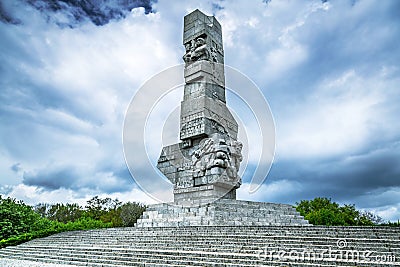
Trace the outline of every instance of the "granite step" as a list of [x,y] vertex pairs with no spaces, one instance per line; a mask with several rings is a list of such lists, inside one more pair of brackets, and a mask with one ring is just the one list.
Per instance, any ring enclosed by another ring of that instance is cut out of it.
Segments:
[[[259,226],[243,227],[233,226],[202,226],[204,227],[160,228],[115,228],[85,231],[78,231],[62,233],[28,242],[14,247],[8,247],[0,250],[0,257],[16,259],[27,259],[39,261],[82,266],[237,266],[241,267],[250,266],[352,266],[400,266],[400,233],[399,228],[382,227],[331,227],[309,226]],[[293,255],[284,255],[279,258],[279,253],[285,252],[314,253],[323,253],[348,253],[350,257],[355,253],[372,251],[373,260],[350,259],[332,258],[305,258],[300,260]],[[339,249],[337,241],[341,239],[346,243],[346,247]]]
[[[54,253],[41,253],[36,255],[36,260],[66,261],[72,262],[77,265],[84,264],[98,263],[99,261],[103,264],[108,265],[130,265],[139,263],[154,264],[173,264],[182,266],[191,266],[195,263],[212,264],[206,266],[222,266],[220,264],[240,266],[260,266],[260,264],[267,264],[271,266],[277,266],[276,264],[290,263],[284,260],[280,260],[279,257],[272,258],[260,256],[252,254],[236,253],[208,253],[192,251],[189,252],[185,251],[165,250],[147,251],[135,251],[135,254],[124,255],[120,255],[118,251],[118,258],[115,253],[108,256],[91,252],[90,258],[86,253],[77,254],[61,253],[55,255]],[[310,266],[310,264],[318,264],[318,266],[325,266],[330,262],[315,260],[307,260],[304,262],[297,262],[295,266]],[[397,266],[381,262],[375,262],[359,261],[366,266]],[[13,253],[10,258],[30,257],[31,253]],[[345,259],[335,260],[336,266],[348,265],[351,261]]]
[[[183,245],[188,246],[206,246],[210,244],[214,246],[222,246],[227,247],[241,245],[264,247],[277,247],[281,244],[289,245],[293,248],[302,247],[337,246],[340,241],[345,242],[348,248],[382,248],[382,239],[375,239],[353,238],[349,239],[325,238],[285,238],[284,236],[280,236],[269,239],[257,239],[253,237],[237,238],[233,237],[229,238],[210,238],[204,239],[203,237],[181,238],[183,239],[172,238],[142,239],[139,244],[125,240],[116,240],[96,239],[89,241],[80,239],[61,242],[51,242],[52,245],[75,244],[79,244],[84,246],[99,245],[117,248],[118,247],[133,247],[137,245],[144,246],[172,246],[179,247]],[[391,249],[398,250],[400,247],[398,240],[386,240],[386,242],[391,241]],[[35,242],[30,243],[30,247],[35,246],[41,247],[39,242],[37,246]]]

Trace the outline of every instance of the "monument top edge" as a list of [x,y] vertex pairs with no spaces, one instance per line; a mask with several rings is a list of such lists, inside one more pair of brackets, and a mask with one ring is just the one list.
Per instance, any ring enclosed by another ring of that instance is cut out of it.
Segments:
[[218,29],[221,30],[221,26],[217,19],[213,16],[209,16],[205,14],[201,11],[199,9],[195,9],[195,10],[188,14],[184,16],[184,25],[186,26],[196,20],[198,20],[206,24],[211,24]]
[[[199,37],[209,36],[220,46],[221,50],[223,45],[222,42],[222,28],[220,24],[217,19],[213,16],[209,16],[205,14],[198,9],[196,9],[184,17],[183,41],[183,45]],[[211,45],[211,43],[208,44]]]

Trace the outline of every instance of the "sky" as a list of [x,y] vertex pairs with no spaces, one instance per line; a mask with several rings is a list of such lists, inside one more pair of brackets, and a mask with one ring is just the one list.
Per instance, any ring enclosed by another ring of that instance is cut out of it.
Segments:
[[[93,196],[117,198],[123,201],[155,202],[135,182],[126,165],[122,138],[125,114],[133,97],[147,80],[169,67],[181,64],[184,51],[182,43],[183,16],[197,8],[209,15],[214,15],[222,25],[225,63],[241,72],[258,86],[269,105],[275,124],[275,155],[268,177],[256,192],[250,193],[248,176],[256,163],[250,156],[238,195],[240,199],[294,204],[300,200],[327,197],[342,204],[355,204],[358,209],[371,211],[387,220],[400,220],[400,214],[400,70],[400,2],[396,0],[377,1],[369,0],[322,1],[318,0],[222,1],[129,1],[119,0],[85,1],[63,0],[52,1],[1,0],[0,8],[0,194],[24,200],[27,204],[66,202],[83,204]],[[165,103],[178,107],[182,96],[175,94]],[[249,130],[245,138],[255,143]],[[176,131],[159,135],[175,135]],[[171,194],[170,189],[165,189],[166,194]],[[146,169],[140,174],[146,177]]]

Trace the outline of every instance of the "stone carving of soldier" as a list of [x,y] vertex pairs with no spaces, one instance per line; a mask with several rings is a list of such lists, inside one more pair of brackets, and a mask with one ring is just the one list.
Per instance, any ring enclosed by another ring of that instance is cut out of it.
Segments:
[[191,61],[192,49],[192,44],[189,42],[185,44],[185,53],[183,57],[184,62],[189,63]]
[[198,38],[197,38],[195,42],[195,46],[194,50],[191,54],[191,59],[192,61],[203,60],[209,60],[210,58],[210,53],[208,49],[204,38],[200,37]]
[[206,169],[210,166],[208,166],[212,161],[211,157],[213,156],[214,145],[214,141],[211,139],[205,139],[203,143],[200,146],[193,154],[192,158],[193,166],[193,176],[196,177],[204,176]]

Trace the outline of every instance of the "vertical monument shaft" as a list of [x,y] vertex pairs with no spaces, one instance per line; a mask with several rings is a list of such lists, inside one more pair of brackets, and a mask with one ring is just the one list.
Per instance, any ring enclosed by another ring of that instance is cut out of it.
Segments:
[[240,186],[241,182],[238,172],[242,158],[241,154],[242,144],[237,141],[238,125],[226,105],[225,91],[224,60],[221,26],[214,16],[207,16],[198,10],[196,10],[184,17],[184,24],[183,43],[185,47],[185,53],[183,57],[185,64],[184,75],[185,81],[183,101],[181,103],[180,126],[180,143],[164,147],[159,158],[157,166],[160,170],[174,185],[174,199],[176,203],[193,205],[205,203],[221,198],[236,199],[235,191]]
[[289,205],[236,200],[236,190],[242,184],[238,172],[242,158],[241,152],[242,144],[237,140],[238,132],[238,125],[226,105],[224,67],[224,58],[221,27],[217,20],[211,16],[207,16],[197,9],[184,18],[183,44],[185,48],[183,59],[185,63],[184,74],[185,81],[183,99],[181,103],[180,126],[180,143],[163,147],[157,166],[160,170],[171,182],[174,186],[174,205],[167,203],[151,205],[137,222],[136,227],[168,227],[191,226],[225,226],[229,225],[242,226],[259,226],[308,225],[307,221]]

